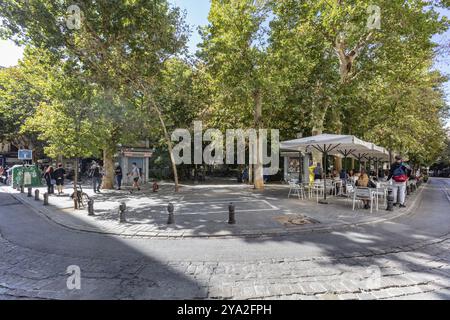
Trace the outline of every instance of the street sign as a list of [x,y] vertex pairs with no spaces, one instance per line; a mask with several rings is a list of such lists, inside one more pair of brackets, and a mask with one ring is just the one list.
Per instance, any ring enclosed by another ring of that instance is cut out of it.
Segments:
[[130,151],[124,151],[123,154],[124,156],[129,157],[147,158],[151,158],[152,156],[152,152],[148,152]]
[[18,151],[18,159],[21,160],[32,160],[32,150],[22,149]]

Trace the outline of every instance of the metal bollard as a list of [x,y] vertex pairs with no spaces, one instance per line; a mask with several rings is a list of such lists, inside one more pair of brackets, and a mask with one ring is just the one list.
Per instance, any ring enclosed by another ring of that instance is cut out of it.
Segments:
[[394,202],[393,191],[390,187],[388,190],[387,201],[387,209],[385,210],[389,211],[393,211],[393,206]]
[[49,195],[48,193],[44,193],[44,203],[42,204],[47,205],[49,204],[49,197],[48,199]]
[[27,197],[32,197],[32,187],[28,187],[27,190]]
[[168,219],[167,224],[173,224],[175,223],[174,214],[174,207],[172,203],[169,203],[167,208],[168,214]]
[[126,221],[125,210],[126,212],[126,203],[124,202],[122,202],[119,207],[119,222],[121,223],[125,223]]
[[35,191],[35,198],[33,198],[37,201],[39,201],[39,191],[37,188]]
[[94,200],[92,199],[91,198],[88,202],[88,216],[92,216],[96,215],[94,213]]
[[24,193],[24,187],[22,184],[20,187],[20,193]]
[[228,207],[229,211],[229,217],[228,224],[236,224],[235,215],[235,207],[233,203],[230,203]]
[[407,185],[406,188],[406,194],[409,195],[411,194],[411,185]]

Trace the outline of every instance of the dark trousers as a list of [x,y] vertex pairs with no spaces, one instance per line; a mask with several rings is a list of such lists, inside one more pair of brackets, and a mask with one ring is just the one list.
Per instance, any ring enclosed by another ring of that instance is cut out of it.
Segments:
[[102,178],[100,177],[93,177],[92,184],[93,182],[93,188],[94,192],[99,191],[100,189],[100,187],[102,182]]
[[116,176],[116,181],[119,189],[121,188],[122,180],[122,176]]
[[47,190],[48,194],[53,194],[54,192],[54,185],[53,185],[49,182],[47,182]]

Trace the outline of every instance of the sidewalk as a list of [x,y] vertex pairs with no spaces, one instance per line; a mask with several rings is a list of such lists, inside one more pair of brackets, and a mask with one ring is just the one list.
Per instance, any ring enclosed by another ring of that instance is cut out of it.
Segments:
[[[19,200],[37,210],[55,223],[74,230],[118,235],[123,237],[158,238],[227,237],[246,237],[279,236],[295,233],[308,232],[324,232],[394,219],[411,211],[423,188],[408,198],[408,208],[399,210],[397,207],[394,212],[387,212],[380,202],[379,211],[374,210],[371,215],[370,210],[359,209],[352,211],[351,201],[341,198],[331,198],[328,205],[317,204],[315,200],[300,200],[294,197],[287,198],[289,187],[285,185],[268,185],[264,191],[256,191],[251,186],[240,184],[214,185],[183,185],[180,192],[175,195],[172,184],[163,184],[158,193],[153,193],[149,190],[143,190],[132,194],[128,191],[105,190],[100,194],[94,194],[89,186],[83,186],[83,190],[94,200],[95,216],[88,216],[86,210],[73,210],[73,200],[69,196],[72,192],[68,184],[65,188],[66,194],[62,196],[53,195],[49,197],[50,206],[43,206],[42,195],[47,188],[39,188],[42,200],[38,201],[9,187],[1,186],[0,190],[11,194]],[[167,225],[167,206],[171,202],[175,207],[175,225]],[[236,217],[236,225],[228,224],[228,206],[231,202],[235,205]],[[126,223],[119,223],[119,206],[121,202],[126,202]]]

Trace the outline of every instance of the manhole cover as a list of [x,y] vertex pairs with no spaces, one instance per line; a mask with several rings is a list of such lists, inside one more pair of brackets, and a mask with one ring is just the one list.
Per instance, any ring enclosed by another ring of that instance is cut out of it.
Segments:
[[274,218],[277,221],[285,226],[294,226],[312,224],[316,224],[321,222],[301,214],[297,214],[299,215],[288,215],[278,216]]

